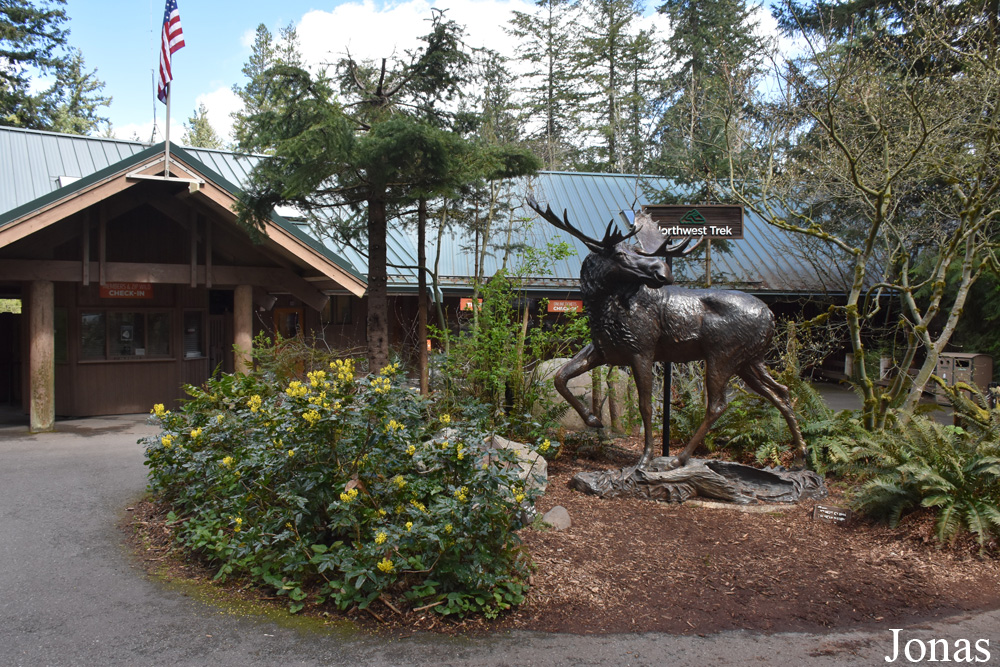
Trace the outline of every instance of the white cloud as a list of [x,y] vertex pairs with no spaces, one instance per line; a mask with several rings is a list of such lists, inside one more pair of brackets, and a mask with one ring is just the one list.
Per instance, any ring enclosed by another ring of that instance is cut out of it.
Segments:
[[329,11],[314,10],[305,14],[296,26],[304,58],[309,65],[335,62],[348,52],[356,59],[406,58],[406,52],[422,46],[419,37],[430,32],[431,7],[445,11],[447,18],[466,28],[466,42],[473,47],[489,46],[507,55],[513,55],[513,41],[504,31],[514,9],[530,13],[536,7],[526,0],[442,0],[435,3],[424,0],[411,0],[377,9],[373,1],[346,2]]
[[807,41],[800,35],[794,35],[790,36],[783,34],[779,28],[776,20],[773,16],[769,7],[765,5],[757,5],[750,19],[758,22],[756,33],[759,37],[774,39],[778,56],[786,59],[804,54],[807,47]]
[[256,27],[245,31],[241,39],[241,45],[246,49],[251,49],[256,40]]
[[231,141],[233,125],[232,113],[242,108],[242,100],[228,87],[223,86],[213,91],[199,95],[196,99],[196,105],[205,104],[209,121],[216,133],[225,141]]

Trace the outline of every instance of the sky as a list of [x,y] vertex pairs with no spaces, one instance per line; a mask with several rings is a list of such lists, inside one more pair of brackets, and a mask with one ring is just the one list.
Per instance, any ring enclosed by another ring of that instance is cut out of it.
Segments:
[[[514,40],[503,31],[514,9],[531,13],[535,4],[529,0],[407,0],[396,2],[357,0],[177,0],[186,46],[174,54],[170,140],[180,143],[186,121],[202,103],[206,105],[210,122],[224,140],[230,140],[231,114],[240,104],[231,87],[245,82],[241,69],[249,56],[257,26],[262,23],[274,34],[291,23],[297,28],[304,60],[310,64],[334,61],[348,50],[356,58],[383,58],[419,46],[418,37],[429,32],[432,7],[445,10],[447,17],[465,26],[469,46],[487,46],[513,57]],[[67,0],[69,45],[82,50],[88,72],[97,69],[97,77],[105,82],[104,94],[114,99],[101,113],[109,118],[117,138],[151,141],[156,120],[155,142],[164,139],[166,107],[157,101],[155,76],[165,0]],[[670,31],[661,16],[646,17],[661,31]],[[771,18],[764,12],[760,13],[766,22]],[[765,34],[772,26],[762,25]]]

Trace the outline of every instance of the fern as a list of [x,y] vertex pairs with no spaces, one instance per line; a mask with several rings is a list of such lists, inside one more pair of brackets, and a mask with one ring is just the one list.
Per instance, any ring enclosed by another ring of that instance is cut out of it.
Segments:
[[[779,464],[790,448],[791,436],[786,422],[779,412],[767,399],[748,391],[739,383],[733,383],[728,407],[705,438],[705,446],[710,452],[724,448],[729,456],[735,460],[752,461],[769,465]],[[697,363],[674,364],[671,418],[671,433],[673,438],[686,441],[691,438],[704,419],[705,411],[701,365]],[[778,377],[778,381],[789,387],[793,407],[803,433],[809,424],[830,419],[833,415],[820,394],[811,385],[786,368]]]
[[904,514],[919,507],[936,511],[935,536],[940,541],[952,541],[964,531],[972,532],[981,546],[1000,533],[1000,459],[996,432],[989,433],[943,425],[927,418],[914,416],[904,423],[898,423],[880,433],[873,433],[850,452],[854,474],[868,479],[856,490],[853,499],[855,509],[896,526]]

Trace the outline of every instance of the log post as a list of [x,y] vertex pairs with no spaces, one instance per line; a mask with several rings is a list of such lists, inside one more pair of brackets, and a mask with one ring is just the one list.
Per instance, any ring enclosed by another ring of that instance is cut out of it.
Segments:
[[253,290],[251,285],[239,285],[235,288],[234,297],[234,322],[235,372],[245,374],[249,372],[252,362],[252,328]]
[[29,409],[30,417],[30,431],[34,433],[52,431],[54,427],[55,411],[55,374],[54,311],[54,282],[37,279],[29,284],[29,325],[30,345],[29,349],[30,395]]

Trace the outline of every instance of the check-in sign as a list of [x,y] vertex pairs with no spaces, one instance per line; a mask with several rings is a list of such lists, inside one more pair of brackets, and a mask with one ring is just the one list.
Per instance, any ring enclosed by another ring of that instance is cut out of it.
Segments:
[[[473,311],[472,298],[460,298],[460,311]],[[477,300],[478,305],[482,305],[482,300],[481,298]]]
[[685,205],[647,205],[642,208],[659,226],[661,234],[669,238],[743,239],[744,235],[744,210],[742,206],[714,205],[693,206]]
[[109,282],[100,286],[100,297],[108,299],[154,299],[153,285],[149,283],[137,283]]
[[565,312],[582,312],[583,308],[583,304],[581,300],[548,300],[547,312],[554,312],[558,313]]

